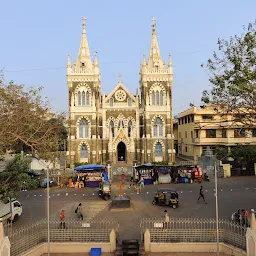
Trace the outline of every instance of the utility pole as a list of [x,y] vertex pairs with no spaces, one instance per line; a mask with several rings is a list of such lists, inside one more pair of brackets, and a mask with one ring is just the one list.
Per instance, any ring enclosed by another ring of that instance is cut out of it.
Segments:
[[217,171],[216,160],[215,163],[215,195],[216,211],[216,234],[217,250],[217,256],[219,256],[219,221],[218,204],[218,192],[217,175]]

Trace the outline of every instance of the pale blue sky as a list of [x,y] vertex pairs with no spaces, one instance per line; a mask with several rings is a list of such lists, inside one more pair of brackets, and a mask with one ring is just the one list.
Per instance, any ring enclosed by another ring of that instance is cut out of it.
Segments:
[[12,80],[27,86],[44,86],[44,94],[50,97],[54,109],[67,111],[66,61],[68,52],[70,51],[72,63],[77,56],[81,35],[81,16],[87,16],[87,32],[91,55],[97,50],[101,70],[102,90],[108,94],[116,85],[118,79],[117,74],[122,72],[124,85],[133,93],[139,88],[139,68],[143,53],[148,54],[151,37],[151,18],[155,15],[157,22],[157,36],[163,60],[167,61],[169,51],[172,55],[174,70],[173,97],[173,114],[177,114],[189,107],[189,103],[200,104],[201,92],[209,86],[207,75],[200,65],[210,57],[215,48],[218,37],[227,39],[232,35],[242,32],[242,26],[254,21],[256,17],[256,0],[249,0],[181,1],[164,0],[160,1],[152,0],[106,1],[92,0],[66,1],[49,0],[39,1],[31,0],[17,1],[2,1],[0,15],[1,32],[0,49],[0,69],[4,68],[6,81]]

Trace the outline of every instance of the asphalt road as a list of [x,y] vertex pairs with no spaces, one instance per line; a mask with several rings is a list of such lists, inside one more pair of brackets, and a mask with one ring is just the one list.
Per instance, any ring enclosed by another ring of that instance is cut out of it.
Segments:
[[[138,235],[139,229],[139,225],[141,218],[146,217],[150,218],[163,217],[166,207],[152,205],[154,194],[157,188],[164,187],[175,188],[179,193],[179,206],[177,209],[167,208],[170,217],[191,218],[215,218],[215,200],[214,179],[209,182],[204,182],[200,184],[177,184],[155,185],[147,185],[139,195],[132,189],[128,189],[128,182],[124,189],[124,195],[129,195],[132,203],[132,210],[115,212],[109,211],[107,206],[110,201],[105,201],[98,197],[97,192],[97,188],[86,188],[76,189],[72,188],[62,189],[56,189],[54,188],[50,190],[50,216],[57,219],[61,210],[64,209],[66,218],[76,218],[74,211],[77,205],[81,202],[83,206],[84,215],[88,219],[96,216],[98,218],[111,218],[117,220],[120,224],[120,231],[125,231],[125,238],[130,238]],[[232,213],[239,208],[249,209],[256,208],[256,177],[239,177],[223,179],[218,179],[219,203],[219,217],[229,219]],[[37,189],[39,190],[21,192],[19,199],[23,206],[23,214],[19,220],[13,224],[16,228],[47,217],[47,206],[46,204],[47,198],[45,189]],[[203,185],[204,192],[207,204],[202,201],[197,203],[199,191],[201,185]],[[112,184],[112,195],[118,195],[119,191],[116,184]]]

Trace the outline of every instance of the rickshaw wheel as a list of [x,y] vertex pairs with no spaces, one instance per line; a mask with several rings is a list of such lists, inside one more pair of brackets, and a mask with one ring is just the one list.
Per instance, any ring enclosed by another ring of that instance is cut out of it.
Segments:
[[177,208],[177,205],[173,204],[172,208],[175,209]]
[[154,199],[152,202],[153,205],[156,205],[156,201]]

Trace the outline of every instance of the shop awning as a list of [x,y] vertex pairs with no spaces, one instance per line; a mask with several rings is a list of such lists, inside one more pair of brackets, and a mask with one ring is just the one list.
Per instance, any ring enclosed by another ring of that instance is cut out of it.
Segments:
[[81,165],[83,166],[78,166],[73,169],[76,171],[82,171],[89,172],[98,170],[102,170],[105,169],[105,166],[101,165]]

